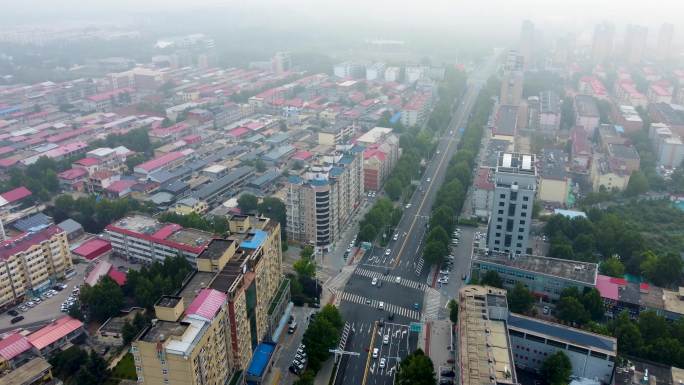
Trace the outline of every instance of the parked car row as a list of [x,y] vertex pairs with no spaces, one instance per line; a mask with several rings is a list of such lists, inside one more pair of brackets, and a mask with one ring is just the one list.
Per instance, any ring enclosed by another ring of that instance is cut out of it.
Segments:
[[62,312],[68,312],[73,305],[75,304],[78,299],[80,292],[80,287],[76,287],[72,290],[72,294],[62,303],[60,310]]
[[298,348],[296,352],[293,360],[291,366],[290,364],[289,370],[293,373],[298,375],[305,369],[307,361],[307,355],[305,351],[305,346],[302,342]]

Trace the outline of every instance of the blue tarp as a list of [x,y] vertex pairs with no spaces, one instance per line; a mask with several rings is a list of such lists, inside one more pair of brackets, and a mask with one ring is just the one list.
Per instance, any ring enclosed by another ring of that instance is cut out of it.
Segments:
[[252,359],[246,373],[247,376],[260,377],[262,376],[266,368],[275,349],[276,345],[269,343],[260,343],[256,348],[252,357]]
[[391,124],[395,124],[396,123],[400,120],[401,116],[401,112],[397,112],[389,120]]
[[264,231],[260,230],[255,230],[251,238],[244,242],[240,243],[240,247],[250,249],[257,249],[264,241],[267,237],[268,234]]

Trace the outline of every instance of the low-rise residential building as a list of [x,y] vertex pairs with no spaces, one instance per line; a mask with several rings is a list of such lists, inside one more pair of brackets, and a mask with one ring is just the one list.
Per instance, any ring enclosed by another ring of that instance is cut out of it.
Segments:
[[649,103],[672,103],[673,95],[673,87],[667,82],[660,81],[658,82],[654,82],[650,84],[647,92],[647,96]]
[[617,99],[620,103],[631,105],[635,107],[639,106],[642,107],[646,107],[648,104],[648,98],[642,93],[638,91],[636,86],[634,82],[630,79],[624,79],[616,82],[615,87],[615,95]]
[[208,207],[207,203],[198,199],[192,197],[188,197],[177,201],[173,209],[176,214],[182,215],[195,214],[202,215],[208,211]]
[[493,129],[493,135],[498,138],[504,139],[509,138],[514,138],[518,130],[517,124],[518,122],[518,117],[519,107],[511,105],[500,105],[496,113]]
[[401,108],[401,123],[406,127],[420,126],[428,119],[431,107],[432,97],[429,93],[417,93]]
[[213,234],[195,229],[184,228],[177,224],[161,223],[151,217],[136,214],[120,219],[106,227],[104,233],[106,237],[111,243],[114,254],[138,262],[149,264],[155,261],[162,261],[166,258],[181,255],[194,265],[197,257],[211,241]]
[[55,380],[53,377],[51,370],[52,366],[46,359],[39,357],[34,357],[31,360],[0,378],[4,384],[11,385],[40,385],[50,383]]
[[575,124],[584,128],[591,137],[595,129],[599,126],[600,116],[597,104],[594,98],[588,95],[575,95],[574,107],[576,119]]
[[665,103],[653,103],[648,106],[649,115],[653,123],[664,123],[674,132],[681,136],[684,136],[684,106]]
[[590,169],[592,158],[592,146],[587,133],[583,128],[574,127],[571,133],[571,138],[572,146],[571,150],[570,169],[573,172],[583,174],[588,174]]
[[343,78],[350,78],[357,79],[365,77],[365,67],[363,64],[349,61],[341,63],[334,65],[333,72],[336,77]]
[[50,288],[58,278],[64,277],[66,272],[72,268],[72,261],[66,234],[63,230],[57,226],[51,225],[46,228],[40,229],[34,232],[23,233],[15,237],[2,241],[0,249],[0,308],[6,308],[20,302],[30,296],[36,295]]
[[41,356],[46,357],[55,351],[59,350],[72,341],[85,333],[84,324],[79,320],[68,316],[64,316],[50,323],[27,336],[28,341],[32,346],[33,350]]
[[603,155],[596,155],[593,159],[591,166],[591,170],[590,174],[592,187],[594,191],[599,191],[602,187],[609,191],[616,189],[621,191],[626,188],[631,174],[625,173],[618,165],[611,162],[609,158]]
[[513,256],[509,253],[491,251],[475,248],[473,252],[472,273],[482,276],[488,271],[494,271],[501,276],[505,288],[510,289],[514,288],[517,283],[521,283],[531,291],[533,295],[545,301],[550,302],[558,300],[563,289],[576,286],[581,292],[586,288],[590,289],[596,287],[597,273],[598,269],[597,264],[592,263],[559,259],[530,255],[517,255]]
[[351,138],[355,131],[355,126],[345,123],[341,123],[339,124],[335,124],[322,128],[318,133],[318,144],[331,146],[340,145],[346,142],[350,138]]
[[652,311],[670,320],[676,320],[680,318],[684,315],[684,288],[680,287],[677,292],[658,287],[645,282],[637,282],[629,281],[623,278],[617,278],[598,274],[596,287],[600,293],[605,305],[606,311],[606,315],[611,318],[616,317],[623,311],[627,311],[630,317],[634,319],[638,318],[640,313],[644,311]]
[[357,143],[365,146],[363,167],[364,177],[364,190],[374,191],[378,191],[382,186],[392,171],[399,158],[399,140],[392,132],[392,128],[376,127],[356,139]]

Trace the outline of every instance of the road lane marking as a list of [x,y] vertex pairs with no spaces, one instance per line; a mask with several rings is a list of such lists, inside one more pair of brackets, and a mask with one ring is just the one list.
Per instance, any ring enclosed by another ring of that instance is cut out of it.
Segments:
[[[374,345],[375,333],[374,331],[372,334],[371,341],[369,345],[367,357],[367,361],[365,367],[364,374],[362,382],[362,385],[366,385],[366,384],[371,357],[371,352]],[[377,322],[374,323],[374,328],[377,328]]]

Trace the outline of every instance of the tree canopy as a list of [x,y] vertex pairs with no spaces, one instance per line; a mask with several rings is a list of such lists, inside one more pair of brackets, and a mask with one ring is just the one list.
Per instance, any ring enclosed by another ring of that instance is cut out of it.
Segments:
[[564,352],[559,350],[546,358],[542,364],[541,372],[543,377],[549,385],[565,385],[569,384],[572,371],[572,365],[570,360]]
[[531,292],[521,283],[517,283],[513,289],[508,291],[508,303],[510,311],[518,313],[528,313],[532,308],[534,304],[535,299]]
[[88,315],[89,319],[103,322],[113,316],[118,314],[123,305],[124,301],[123,291],[116,282],[106,275],[94,286],[85,285],[80,292],[79,299],[80,303],[84,306]]
[[315,373],[320,369],[322,363],[330,356],[329,349],[335,348],[339,341],[340,336],[344,323],[338,309],[334,306],[329,304],[324,306],[314,319],[310,321],[309,325],[304,334],[303,343],[306,345],[305,350],[309,359],[308,367]]
[[421,349],[418,349],[407,356],[400,364],[395,377],[395,384],[400,385],[435,385],[437,382],[433,364],[431,360]]

